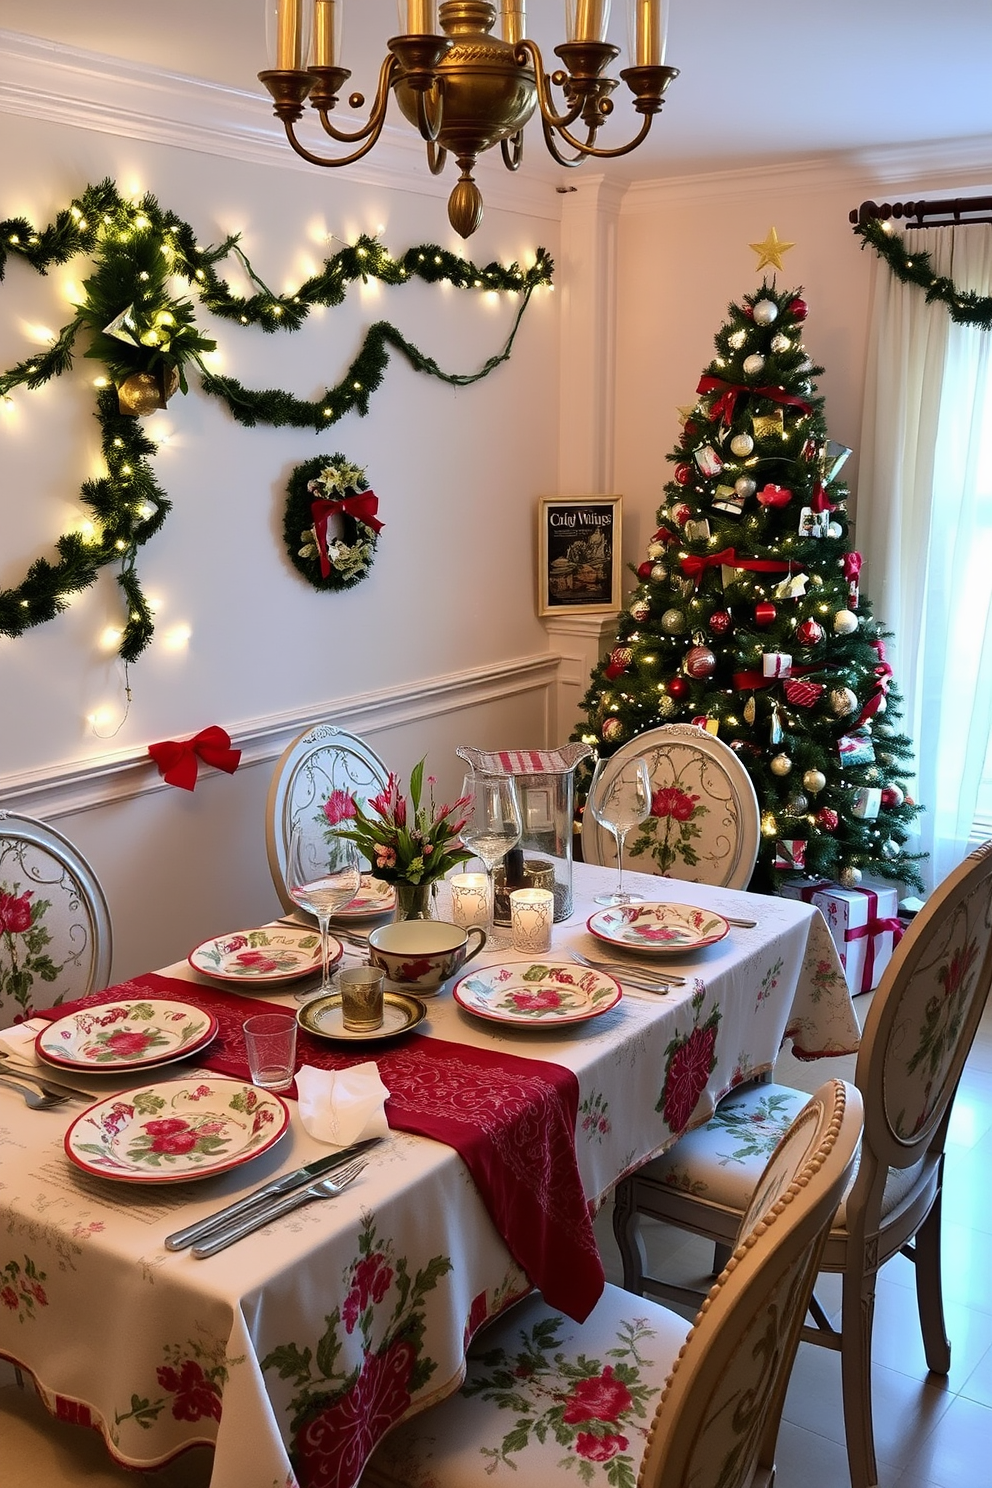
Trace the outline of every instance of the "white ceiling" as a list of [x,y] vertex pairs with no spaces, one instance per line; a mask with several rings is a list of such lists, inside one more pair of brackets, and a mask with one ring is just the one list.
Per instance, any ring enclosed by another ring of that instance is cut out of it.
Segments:
[[[648,142],[632,155],[607,167],[621,179],[644,179],[800,161],[825,155],[853,161],[882,149],[992,136],[992,0],[805,0],[763,6],[742,0],[670,0],[668,61],[681,69]],[[8,29],[260,93],[255,74],[266,65],[263,0],[1,0],[0,25]],[[345,0],[344,64],[352,67],[351,87],[372,94],[385,37],[398,31],[395,0]],[[562,0],[529,0],[527,27],[549,57],[562,29]],[[614,126],[616,143],[634,127],[620,88]],[[625,47],[624,3],[615,0],[611,39]],[[541,149],[535,126],[531,125],[530,163]]]

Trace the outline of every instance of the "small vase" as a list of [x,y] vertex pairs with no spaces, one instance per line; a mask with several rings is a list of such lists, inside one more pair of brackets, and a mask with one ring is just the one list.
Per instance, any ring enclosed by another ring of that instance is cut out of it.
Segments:
[[396,881],[394,885],[396,897],[395,920],[422,919],[433,919],[433,880],[417,884]]

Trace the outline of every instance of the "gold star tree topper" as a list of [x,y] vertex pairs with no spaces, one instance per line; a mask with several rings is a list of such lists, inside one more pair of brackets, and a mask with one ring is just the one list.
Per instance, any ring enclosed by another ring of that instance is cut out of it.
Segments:
[[757,271],[768,265],[779,271],[783,270],[782,256],[796,244],[779,239],[776,228],[772,226],[765,240],[749,244],[750,248],[758,254]]

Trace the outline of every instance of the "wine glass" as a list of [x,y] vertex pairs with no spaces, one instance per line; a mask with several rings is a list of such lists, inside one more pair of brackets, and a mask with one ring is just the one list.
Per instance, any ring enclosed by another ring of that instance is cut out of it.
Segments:
[[322,976],[319,993],[327,993],[331,987],[329,960],[329,921],[331,916],[354,898],[360,887],[359,853],[355,843],[345,838],[332,836],[325,839],[317,826],[309,830],[299,822],[292,829],[287,870],[286,889],[295,903],[316,917],[320,928],[322,961]]
[[643,823],[649,817],[651,809],[651,785],[647,762],[642,756],[618,766],[610,759],[600,759],[595,767],[587,802],[595,821],[614,837],[617,847],[618,881],[616,891],[595,896],[595,903],[603,905],[621,905],[640,901],[642,896],[625,891],[623,887],[623,853],[625,840],[630,829]]
[[484,865],[489,882],[489,904],[494,905],[494,867],[519,840],[522,832],[522,823],[515,781],[511,775],[487,773],[473,770],[465,775],[461,794],[467,801],[465,822],[460,833],[461,840]]

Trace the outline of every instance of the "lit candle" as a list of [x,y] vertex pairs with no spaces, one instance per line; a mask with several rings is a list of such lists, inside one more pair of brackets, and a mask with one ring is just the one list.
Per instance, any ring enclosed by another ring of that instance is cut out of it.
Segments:
[[554,895],[550,890],[530,888],[512,891],[510,896],[512,942],[514,949],[531,954],[545,954],[550,951],[554,909]]
[[490,879],[483,873],[467,873],[451,876],[450,883],[453,923],[466,929],[478,926],[487,930],[491,924]]
[[664,63],[667,18],[663,10],[662,0],[635,0],[635,37],[634,60],[636,66],[658,66]]
[[301,67],[301,62],[299,45],[300,31],[299,0],[279,0],[277,28],[277,68],[281,70],[291,70]]
[[314,15],[314,39],[313,62],[316,67],[334,67],[337,63],[337,39],[335,17],[337,0],[315,0]]
[[436,35],[435,7],[434,0],[407,0],[406,10],[407,14],[407,34],[413,35],[420,34]]
[[516,46],[525,36],[525,0],[501,0],[502,22],[502,32],[503,40],[510,44]]
[[575,33],[573,39],[577,41],[604,41],[609,18],[610,0],[577,0],[575,14]]

